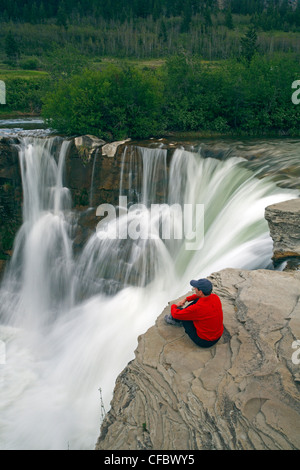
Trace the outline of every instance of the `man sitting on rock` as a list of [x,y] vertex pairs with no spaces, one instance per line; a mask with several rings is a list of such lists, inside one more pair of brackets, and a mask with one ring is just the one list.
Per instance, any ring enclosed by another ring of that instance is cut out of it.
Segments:
[[[194,295],[188,297],[178,303],[171,306],[171,315],[166,315],[165,320],[167,324],[175,325],[184,327],[185,331],[195,344],[203,348],[207,348],[213,346],[221,338],[224,329],[223,322],[223,313],[221,301],[217,295],[212,293],[212,283],[207,279],[202,279],[198,280],[192,280],[190,283],[193,288]],[[184,307],[186,302],[190,302],[188,306]]]

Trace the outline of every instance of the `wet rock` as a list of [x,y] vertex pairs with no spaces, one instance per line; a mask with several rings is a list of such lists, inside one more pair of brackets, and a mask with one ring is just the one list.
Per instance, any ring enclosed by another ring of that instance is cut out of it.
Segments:
[[22,220],[22,187],[17,148],[14,144],[19,142],[5,137],[0,139],[0,258],[1,262],[0,271],[0,279],[4,271],[6,262],[9,257],[6,253],[12,248],[15,235],[21,224]]

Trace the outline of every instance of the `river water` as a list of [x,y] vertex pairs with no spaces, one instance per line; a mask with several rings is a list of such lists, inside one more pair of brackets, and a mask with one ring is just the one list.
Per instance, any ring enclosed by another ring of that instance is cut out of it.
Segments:
[[[18,149],[23,186],[23,224],[16,237],[12,259],[1,286],[0,327],[0,449],[93,449],[98,438],[101,421],[101,404],[108,411],[116,377],[134,356],[138,336],[151,326],[169,301],[189,291],[189,281],[228,267],[251,269],[263,268],[272,269],[272,245],[264,215],[265,206],[299,196],[300,140],[281,139],[271,140],[205,140],[178,144],[168,168],[167,154],[161,142],[152,142],[151,146],[138,148],[137,157],[124,152],[120,183],[120,197],[125,196],[124,181],[129,179],[128,208],[120,213],[118,221],[121,229],[135,226],[135,235],[144,225],[151,228],[152,237],[100,237],[95,230],[80,254],[74,255],[72,247],[75,219],[69,189],[64,186],[64,163],[69,144],[68,140],[53,136],[47,129],[41,139],[41,130],[26,129],[19,123],[10,123],[0,135],[18,135],[21,139]],[[176,212],[168,213],[171,237],[163,237],[150,209],[156,203],[158,193],[168,207],[202,207],[204,211],[195,221],[191,231],[202,236],[193,238],[193,249],[186,249],[191,238],[177,237],[178,219]],[[157,187],[157,180],[166,182],[161,189]],[[106,227],[106,236],[111,228],[110,222]]]

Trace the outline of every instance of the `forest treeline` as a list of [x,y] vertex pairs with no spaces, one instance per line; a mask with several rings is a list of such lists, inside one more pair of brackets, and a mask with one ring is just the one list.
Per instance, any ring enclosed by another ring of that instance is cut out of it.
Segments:
[[[197,54],[205,60],[219,60],[237,57],[240,52],[240,37],[251,22],[258,32],[258,40],[262,53],[271,55],[277,52],[300,52],[300,44],[298,34],[300,30],[300,2],[291,4],[289,0],[245,0],[241,1],[233,0],[224,1],[225,9],[220,11],[217,0],[198,1],[189,0],[77,0],[46,1],[42,0],[2,0],[0,14],[0,60],[7,61],[5,53],[5,43],[9,34],[13,35],[18,51],[17,60],[9,63],[23,66],[27,59],[31,58],[31,67],[43,69],[44,57],[58,47],[64,47],[71,44],[82,54],[88,57],[112,57],[157,58],[175,54],[180,51]],[[275,34],[269,33],[276,30]]]
[[196,57],[181,54],[168,59],[164,67],[154,70],[139,70],[126,66],[111,66],[102,71],[86,70],[82,73],[58,81],[54,89],[48,93],[44,101],[43,115],[52,127],[65,134],[93,134],[109,140],[128,137],[135,138],[145,138],[161,135],[167,132],[202,131],[211,131],[222,134],[236,134],[257,135],[276,134],[299,135],[300,107],[292,104],[292,82],[299,77],[298,65],[292,57],[282,56],[270,60],[255,53],[249,61],[227,61],[217,66],[205,65]]
[[[5,80],[7,92],[7,104],[1,106],[1,113],[23,112],[43,115],[49,124],[60,132],[68,135],[89,133],[111,140],[127,137],[146,138],[172,132],[214,132],[225,134],[265,135],[269,134],[300,135],[300,107],[291,102],[292,82],[299,79],[300,47],[300,2],[287,0],[223,0],[224,9],[220,10],[218,1],[174,0],[48,0],[3,0],[0,15],[0,62],[11,71],[28,70],[33,74],[22,77],[10,75],[0,77]],[[132,58],[140,64],[137,68],[127,65]],[[146,67],[141,65],[144,58],[154,62]],[[107,65],[112,59],[123,65]],[[161,59],[160,66],[154,63],[157,58]]]
[[[193,15],[202,14],[209,23],[209,15],[218,12],[222,3],[222,10],[230,11],[235,14],[260,16],[264,14],[274,22],[280,21],[279,30],[285,22],[292,25],[299,21],[299,9],[298,0],[224,0],[220,2],[215,0],[109,0],[67,0],[2,0],[1,4],[0,21],[20,21],[34,23],[39,23],[51,20],[63,24],[81,22],[81,18],[90,17],[96,21],[100,18],[124,21],[129,19],[153,17],[155,20],[161,17],[181,16],[186,23],[191,20]],[[262,25],[268,18],[262,18]]]

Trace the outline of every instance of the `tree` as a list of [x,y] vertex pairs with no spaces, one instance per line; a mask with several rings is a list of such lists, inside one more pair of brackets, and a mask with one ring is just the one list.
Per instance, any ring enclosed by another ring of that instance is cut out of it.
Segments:
[[11,63],[16,64],[18,61],[20,57],[20,50],[18,44],[13,35],[11,31],[9,31],[9,32],[5,38],[5,52],[8,59]]
[[257,35],[255,27],[252,25],[250,25],[244,37],[241,38],[241,56],[245,59],[248,64],[250,64],[254,56],[258,51],[257,39]]
[[103,71],[86,70],[78,75],[73,75],[67,80],[59,80],[44,100],[43,115],[52,127],[63,133],[71,134],[93,134],[106,139],[122,139],[126,137],[147,138],[161,132],[162,118],[162,112],[161,105],[163,98],[161,83],[152,73],[135,69],[109,66]]
[[207,7],[204,12],[204,19],[206,27],[212,27],[212,20],[211,16],[210,11]]
[[159,40],[160,38],[164,44],[167,42],[168,38],[167,29],[166,24],[164,18],[162,18],[160,26],[159,36]]
[[48,56],[44,58],[44,63],[45,69],[50,73],[52,80],[65,79],[69,79],[73,75],[77,74],[81,71],[86,67],[88,62],[87,58],[78,52],[75,47],[69,45],[62,47],[54,46],[52,50]]
[[192,6],[190,0],[189,0],[185,2],[185,3],[183,11],[183,17],[181,25],[181,32],[184,33],[188,32],[189,31],[192,18]]
[[230,9],[226,11],[225,18],[225,26],[226,26],[231,30],[235,29],[234,28],[233,19],[232,14]]
[[58,26],[63,26],[66,30],[68,26],[67,23],[67,19],[66,8],[64,2],[61,2],[61,4],[59,6],[57,14],[57,21],[56,21]]

